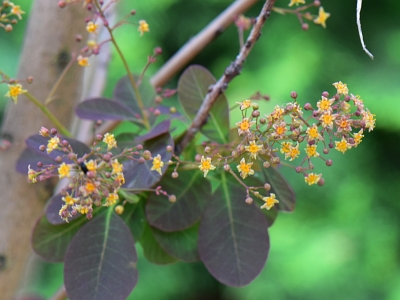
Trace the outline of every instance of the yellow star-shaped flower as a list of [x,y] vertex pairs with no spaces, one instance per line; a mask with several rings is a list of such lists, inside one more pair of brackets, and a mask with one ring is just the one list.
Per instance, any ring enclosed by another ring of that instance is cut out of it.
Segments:
[[326,13],[323,8],[322,5],[319,9],[319,13],[317,18],[315,20],[314,18],[314,23],[318,24],[325,28],[326,28],[326,20],[330,17],[330,13]]

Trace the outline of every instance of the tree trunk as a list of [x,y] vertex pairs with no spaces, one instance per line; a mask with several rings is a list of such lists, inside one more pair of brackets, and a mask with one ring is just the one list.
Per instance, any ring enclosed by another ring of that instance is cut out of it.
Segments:
[[[25,146],[24,140],[30,135],[37,133],[41,126],[52,127],[48,119],[26,98],[21,95],[18,104],[10,103],[5,116],[2,131],[3,138],[11,141],[11,147],[6,151],[0,152],[0,189],[1,193],[0,200],[0,294],[2,299],[11,299],[16,295],[19,284],[24,272],[31,251],[30,238],[32,229],[36,220],[43,210],[46,201],[52,193],[52,187],[50,183],[27,184],[27,175],[16,174],[15,165],[18,158]],[[18,75],[18,79],[23,80],[30,76],[34,77],[33,83],[29,85],[25,83],[23,87],[40,100],[44,101],[59,76],[70,59],[72,51],[78,51],[80,46],[74,40],[75,35],[84,31],[84,10],[81,5],[76,5],[62,9],[58,8],[57,1],[41,0],[35,0],[33,5],[25,39]],[[73,108],[80,95],[83,69],[75,63],[62,82],[55,95],[57,99],[50,104],[49,108],[63,124],[68,126],[72,118]]]

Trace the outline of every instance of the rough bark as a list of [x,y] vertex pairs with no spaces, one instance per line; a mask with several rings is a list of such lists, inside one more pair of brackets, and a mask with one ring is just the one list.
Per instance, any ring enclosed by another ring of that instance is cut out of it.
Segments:
[[[0,205],[0,293],[2,299],[11,299],[16,295],[19,283],[25,271],[26,263],[31,252],[30,239],[31,231],[36,220],[42,212],[45,202],[52,191],[50,184],[43,183],[35,184],[28,184],[25,175],[17,174],[15,170],[15,163],[25,146],[24,141],[29,135],[36,133],[41,126],[51,127],[50,121],[31,102],[21,95],[18,104],[10,103],[5,116],[2,131],[2,137],[8,139],[12,144],[11,148],[6,151],[0,153]],[[41,0],[36,0],[33,4],[27,29],[18,74],[18,79],[26,79],[29,75],[35,77],[32,85],[23,84],[26,89],[43,102],[70,58],[71,51],[80,49],[73,37],[84,30],[84,11],[81,5],[77,5],[61,10],[57,5],[57,1]],[[56,93],[57,99],[49,105],[50,109],[64,125],[68,125],[72,117],[74,104],[80,96],[82,69],[75,64],[70,70]]]

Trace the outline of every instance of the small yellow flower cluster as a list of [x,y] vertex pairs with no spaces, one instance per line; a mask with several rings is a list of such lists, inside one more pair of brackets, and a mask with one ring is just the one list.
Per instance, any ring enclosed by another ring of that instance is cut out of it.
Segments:
[[12,2],[7,1],[3,1],[2,5],[0,5],[0,27],[4,27],[5,31],[9,32],[13,30],[13,28],[12,24],[16,24],[18,22],[16,18],[14,17],[17,17],[20,21],[22,18],[21,14],[25,14],[25,12],[21,9],[19,5],[16,5]]
[[[120,188],[125,182],[123,171],[123,165],[110,152],[106,152],[95,142],[90,153],[80,158],[77,157],[67,140],[61,140],[55,129],[50,130],[42,127],[39,133],[48,139],[47,146],[43,145],[38,149],[45,151],[49,154],[56,150],[64,154],[59,156],[59,164],[44,165],[39,162],[40,170],[34,170],[28,165],[28,180],[33,183],[56,176],[60,179],[67,178],[70,182],[66,188],[62,190],[64,204],[59,211],[61,218],[67,222],[70,217],[78,213],[85,214],[90,220],[93,212],[93,206],[113,206],[119,199],[118,192]],[[114,136],[112,134],[106,133],[102,140],[107,146],[107,151],[117,146]]]
[[[249,152],[251,159],[259,159],[267,166],[280,163],[275,153],[279,152],[283,154],[285,160],[293,161],[299,158],[301,154],[300,144],[305,143],[304,150],[306,155],[295,171],[304,174],[305,182],[310,185],[320,182],[322,174],[308,173],[307,170],[313,171],[312,158],[323,158],[329,167],[333,162],[322,157],[317,146],[322,145],[324,155],[328,154],[331,147],[343,153],[350,149],[359,145],[364,137],[363,133],[367,128],[370,132],[375,126],[375,116],[366,108],[360,97],[349,94],[349,90],[346,84],[339,81],[332,84],[336,89],[336,94],[331,98],[327,92],[323,93],[320,99],[316,104],[316,109],[313,109],[311,104],[307,103],[303,108],[307,111],[311,111],[312,115],[306,119],[303,115],[303,111],[297,102],[292,102],[282,106],[275,106],[272,112],[263,118],[259,118],[258,106],[252,104],[249,99],[239,103],[242,114],[242,120],[236,123],[239,136],[245,137],[231,157],[240,157]],[[252,163],[247,163],[243,157],[238,166],[239,173],[243,179],[255,173],[251,168]],[[248,108],[254,108],[250,117],[246,115]],[[298,94],[294,93],[292,97],[296,100]],[[303,165],[308,162],[308,167]],[[201,171],[206,169],[202,166]],[[329,143],[324,142],[329,139]]]

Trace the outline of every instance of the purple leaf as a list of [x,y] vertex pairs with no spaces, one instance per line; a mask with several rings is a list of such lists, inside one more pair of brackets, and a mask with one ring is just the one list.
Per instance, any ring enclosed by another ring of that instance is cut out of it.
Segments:
[[202,220],[200,224],[199,237],[199,254],[206,267],[213,276],[222,283],[231,286],[239,287],[247,285],[257,277],[263,268],[268,256],[269,246],[268,224],[266,219],[258,208],[254,204],[250,205],[246,204],[245,199],[245,192],[238,182],[222,173],[221,176],[221,183],[207,206]]
[[70,242],[79,229],[87,220],[86,218],[82,218],[79,220],[71,224],[64,223],[63,225],[55,226],[48,222],[47,218],[44,216],[39,218],[33,230],[32,237],[32,245],[35,252],[42,258],[47,261],[52,262],[62,262],[64,259],[65,253]]
[[277,205],[278,210],[282,211],[291,212],[295,210],[296,199],[295,194],[292,188],[279,171],[275,167],[264,168],[261,166],[262,173],[264,177],[264,182],[269,183],[271,187],[270,193],[275,193],[276,197],[279,201]]
[[135,140],[136,143],[141,143],[145,141],[149,140],[161,135],[169,132],[170,126],[170,120],[166,120],[158,124],[148,133],[144,135],[137,137]]
[[200,260],[197,247],[198,241],[198,232],[199,226],[197,224],[187,229],[182,231],[170,232],[165,232],[152,227],[152,231],[156,240],[164,250],[172,256],[182,261],[189,262],[195,262]]
[[171,173],[167,173],[162,179],[159,184],[163,189],[176,196],[176,202],[172,203],[168,201],[167,197],[162,195],[150,194],[146,206],[146,213],[148,222],[154,227],[167,232],[182,230],[188,228],[200,220],[206,205],[211,197],[211,184],[203,177],[203,173],[199,170],[179,171],[179,177],[175,179],[171,177]]
[[77,104],[76,111],[77,116],[83,119],[96,120],[130,120],[142,124],[142,123],[139,119],[140,115],[123,103],[109,99],[103,98],[95,98],[86,100],[78,105]]
[[164,250],[161,247],[156,240],[153,234],[152,230],[148,224],[146,224],[146,227],[140,242],[144,252],[144,256],[151,262],[162,265],[173,263],[177,261],[175,258],[170,255]]
[[[179,79],[178,86],[178,97],[181,104],[189,118],[192,119],[196,116],[197,112],[202,104],[210,86],[216,83],[216,80],[210,72],[204,67],[197,65],[192,65],[185,70]],[[216,100],[209,114],[205,125],[201,127],[201,132],[208,138],[213,141],[223,144],[228,143],[229,139],[229,109],[228,102],[224,94],[220,94]]]
[[[127,161],[123,164],[124,166],[124,170],[125,184],[122,186],[125,188],[131,188],[133,189],[138,188],[143,189],[151,187],[159,181],[162,175],[160,175],[157,171],[151,170],[152,166],[152,160],[149,160],[142,164],[134,161]],[[159,153],[164,164],[164,166],[161,170],[163,175],[165,173],[168,167],[167,162],[172,158],[172,153],[167,151],[166,148],[169,145],[174,147],[174,143],[169,133],[165,133],[145,142],[143,146],[145,149],[151,151],[153,157],[156,157]]]
[[[113,98],[120,102],[124,104],[132,110],[137,112],[141,111],[139,106],[138,101],[130,80],[128,76],[124,76],[117,83],[114,90],[113,94]],[[149,108],[155,106],[155,99],[156,93],[148,78],[143,78],[140,83],[138,75],[134,75],[135,80],[138,87],[139,92],[144,108]]]
[[[65,153],[58,150],[54,150],[49,154],[45,151],[43,152],[38,149],[42,145],[47,145],[49,139],[37,134],[27,137],[26,141],[27,149],[25,149],[19,158],[16,164],[16,170],[23,174],[27,174],[28,169],[28,165],[31,165],[31,169],[35,169],[38,161],[42,162],[44,164],[60,164],[55,162],[55,158],[59,156],[63,157],[63,163],[73,163],[65,157],[64,158]],[[90,148],[77,140],[70,138],[66,138],[61,136],[59,140],[67,140],[73,149],[76,154],[80,157],[90,152]]]
[[129,229],[119,216],[114,213],[112,209],[108,209],[104,214],[99,215],[80,229],[71,242],[66,252],[64,270],[64,283],[68,297],[72,300],[88,299],[95,300],[112,300],[126,299],[136,284],[138,278],[138,274],[136,269],[137,257],[134,241],[131,233]]
[[[65,204],[62,200],[63,196],[59,193],[57,193],[49,199],[45,209],[46,217],[50,224],[55,225],[59,225],[67,223],[60,217],[59,212],[59,211],[64,203]],[[78,213],[78,214],[69,218],[69,222],[73,221],[81,216],[82,215]]]

